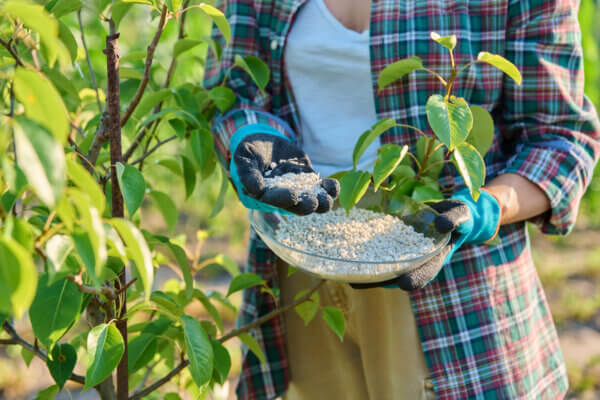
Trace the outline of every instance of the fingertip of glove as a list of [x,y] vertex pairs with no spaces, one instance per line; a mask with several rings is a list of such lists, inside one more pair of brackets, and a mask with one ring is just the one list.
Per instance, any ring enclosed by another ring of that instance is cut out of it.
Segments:
[[316,197],[311,195],[303,194],[299,197],[298,203],[286,209],[297,215],[304,216],[312,213],[316,211],[318,207],[319,203]]
[[338,195],[340,190],[340,186],[339,182],[335,179],[330,178],[326,178],[321,180],[321,185],[325,190],[332,198],[336,198]]
[[334,202],[332,197],[329,195],[325,193],[320,193],[317,197],[318,202],[318,206],[316,210],[317,213],[325,213],[331,210],[333,206]]

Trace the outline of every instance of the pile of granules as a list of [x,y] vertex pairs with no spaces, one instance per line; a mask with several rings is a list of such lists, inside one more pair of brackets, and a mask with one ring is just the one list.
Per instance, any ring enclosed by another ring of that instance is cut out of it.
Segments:
[[[290,247],[330,258],[369,262],[378,261],[395,261],[419,257],[431,252],[435,245],[433,240],[416,231],[397,217],[364,209],[352,208],[348,216],[342,207],[324,214],[313,214],[301,217],[291,216],[281,221],[275,233],[275,238],[280,242]],[[369,264],[365,264],[362,268],[369,268]],[[346,271],[336,271],[342,274]]]
[[267,188],[278,187],[293,189],[300,193],[307,193],[316,196],[325,191],[320,185],[321,179],[318,173],[287,173],[273,177],[265,177],[264,182]]

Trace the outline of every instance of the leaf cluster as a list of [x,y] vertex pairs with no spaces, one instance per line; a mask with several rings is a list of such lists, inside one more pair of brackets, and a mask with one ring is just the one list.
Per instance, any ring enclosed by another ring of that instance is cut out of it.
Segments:
[[[497,68],[521,85],[521,74],[511,62],[498,55],[481,52],[476,59],[463,66],[456,66],[453,53],[458,39],[455,35],[443,37],[433,31],[430,38],[448,50],[451,67],[450,76],[444,77],[424,66],[422,60],[416,56],[394,62],[383,69],[378,78],[378,85],[380,92],[412,72],[423,71],[437,78],[445,89],[445,94],[434,94],[429,97],[425,107],[429,130],[424,131],[415,127],[399,123],[392,119],[380,120],[360,136],[355,145],[353,156],[353,169],[335,174],[340,180],[341,188],[338,202],[348,211],[357,204],[370,189],[374,192],[382,191],[377,202],[368,207],[384,212],[401,213],[404,208],[414,202],[424,202],[442,200],[447,189],[440,186],[438,180],[445,164],[452,162],[475,201],[479,198],[479,189],[485,182],[485,164],[483,158],[491,146],[494,135],[494,123],[489,111],[480,106],[467,104],[466,99],[452,95],[452,88],[457,76],[476,63],[485,63]],[[406,130],[408,134],[419,134],[415,149],[390,143],[380,146],[372,172],[357,170],[357,164],[364,152],[377,138],[390,129]]]

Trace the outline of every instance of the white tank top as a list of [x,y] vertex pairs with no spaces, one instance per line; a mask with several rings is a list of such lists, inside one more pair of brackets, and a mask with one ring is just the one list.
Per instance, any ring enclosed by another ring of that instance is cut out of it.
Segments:
[[[309,156],[316,171],[323,176],[328,176],[338,171],[351,169],[353,148],[359,136],[377,121],[371,78],[368,29],[361,33],[348,29],[331,14],[323,0],[309,0],[298,13],[289,34],[284,53],[286,70],[289,78],[299,117],[302,148]],[[369,147],[360,160],[358,168],[364,170],[372,168],[376,158],[379,139]]]

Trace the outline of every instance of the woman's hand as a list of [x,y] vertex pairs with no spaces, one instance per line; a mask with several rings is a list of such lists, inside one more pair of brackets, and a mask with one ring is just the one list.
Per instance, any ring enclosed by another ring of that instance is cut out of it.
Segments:
[[500,205],[495,196],[482,189],[478,202],[474,202],[469,192],[466,188],[454,194],[452,198],[431,204],[431,207],[439,213],[434,220],[434,227],[441,233],[452,232],[450,241],[438,254],[424,264],[409,272],[389,281],[373,284],[351,284],[353,288],[358,289],[387,286],[398,287],[407,291],[418,289],[423,287],[436,277],[441,269],[452,257],[455,251],[466,243],[479,244],[493,239],[496,235],[502,218]]
[[[332,179],[322,179],[320,183],[324,190],[320,195],[315,195],[294,189],[279,187],[266,187],[264,180],[266,174],[270,178],[288,173],[314,173],[310,160],[304,152],[290,141],[285,138],[266,133],[256,133],[244,137],[235,150],[232,161],[237,176],[231,174],[242,201],[247,208],[260,209],[264,211],[275,211],[275,208],[299,215],[305,215],[315,212],[325,213],[333,207],[333,200],[339,193],[339,181]],[[245,194],[255,201],[249,201],[241,195]]]

